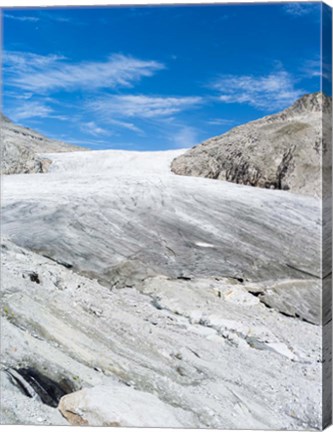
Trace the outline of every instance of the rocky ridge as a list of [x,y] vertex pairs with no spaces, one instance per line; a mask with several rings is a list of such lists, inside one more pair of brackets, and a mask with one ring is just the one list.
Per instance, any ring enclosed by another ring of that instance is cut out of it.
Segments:
[[43,153],[66,152],[82,150],[82,148],[67,144],[63,142],[52,140],[30,129],[15,124],[2,114],[0,114],[0,141],[1,163],[1,174],[39,173],[47,172],[49,166],[51,162],[47,157],[42,155]]
[[180,175],[193,176],[198,176],[265,188],[288,190],[297,193],[316,196],[322,196],[322,188],[329,188],[325,181],[330,181],[331,162],[330,129],[330,124],[332,112],[332,98],[321,93],[307,94],[298,100],[289,108],[279,113],[237,127],[222,135],[210,139],[188,151],[174,160],[171,167],[173,172]]

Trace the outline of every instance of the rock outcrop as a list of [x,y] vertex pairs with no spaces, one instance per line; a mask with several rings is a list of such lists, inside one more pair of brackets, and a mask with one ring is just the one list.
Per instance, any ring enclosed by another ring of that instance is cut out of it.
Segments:
[[69,423],[73,425],[79,425],[119,427],[135,427],[140,424],[146,427],[162,427],[175,428],[190,427],[196,424],[196,420],[194,415],[182,409],[173,407],[162,401],[156,396],[147,392],[143,392],[127,386],[114,384],[112,385],[102,385],[91,388],[86,388],[74,393],[65,396],[60,400],[59,409],[63,416],[68,419]]
[[307,195],[321,196],[323,183],[322,178],[330,178],[321,169],[325,171],[331,170],[331,147],[328,143],[331,137],[326,134],[331,129],[327,126],[331,120],[332,106],[332,99],[320,93],[307,94],[297,101],[289,108],[277,114],[271,115],[235,128],[224,134],[210,139],[188,151],[175,159],[172,163],[172,170],[175,174],[190,176],[198,176],[265,188],[286,190]]
[[[1,424],[20,424],[112,426],[210,428],[246,429],[321,429],[321,327],[280,312],[277,304],[268,307],[255,292],[259,290],[264,294],[275,288],[274,282],[258,285],[229,278],[214,278],[172,279],[162,275],[147,278],[134,286],[120,289],[102,286],[95,280],[79,275],[63,265],[3,240],[2,252],[1,363]],[[308,304],[309,297],[299,304],[301,297],[297,296],[293,304],[289,294],[289,303],[301,314]],[[313,304],[320,293],[315,280],[307,279],[308,286],[313,286]],[[283,280],[286,294],[296,281]]]
[[49,139],[42,135],[30,129],[15,124],[2,114],[0,114],[0,140],[1,162],[1,174],[39,173],[47,172],[51,162],[49,158],[42,154],[46,153],[67,152],[81,150],[85,149],[74,146],[58,141]]

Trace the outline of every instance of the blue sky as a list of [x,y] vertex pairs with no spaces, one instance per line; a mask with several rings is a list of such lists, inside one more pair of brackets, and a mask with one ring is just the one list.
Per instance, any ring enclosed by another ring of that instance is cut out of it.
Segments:
[[184,6],[168,6],[8,9],[3,10],[3,79],[4,85],[3,112],[15,122],[35,129],[50,137],[96,149],[156,150],[189,147],[240,124],[283,109],[303,94],[320,90],[320,37],[321,3],[301,3],[263,4]]

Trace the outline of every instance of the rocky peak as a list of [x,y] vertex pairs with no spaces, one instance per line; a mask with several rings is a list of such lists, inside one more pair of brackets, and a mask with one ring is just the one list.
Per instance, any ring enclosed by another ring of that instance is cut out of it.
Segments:
[[321,92],[317,92],[315,93],[307,94],[298,99],[287,111],[294,113],[315,112],[320,112],[322,111],[326,112],[331,109],[332,102],[332,98],[328,96]]

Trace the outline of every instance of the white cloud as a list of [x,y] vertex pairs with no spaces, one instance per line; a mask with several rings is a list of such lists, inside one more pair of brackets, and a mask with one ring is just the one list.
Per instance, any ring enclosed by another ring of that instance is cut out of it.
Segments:
[[77,20],[72,20],[71,18],[60,15],[54,10],[50,10],[50,12],[47,12],[44,10],[40,12],[41,19],[42,18],[47,19],[51,21],[63,23],[75,23],[76,21]]
[[117,54],[108,57],[107,61],[87,61],[79,63],[72,63],[63,57],[56,55],[48,55],[44,56],[32,53],[14,52],[6,52],[4,56],[4,72],[6,75],[6,82],[14,87],[40,94],[62,90],[70,91],[80,89],[88,91],[103,88],[131,87],[134,83],[142,78],[151,76],[157,71],[165,67],[160,63],[155,61],[148,61],[137,59],[133,57]]
[[25,76],[27,77],[34,72],[38,73],[46,70],[55,66],[60,60],[64,60],[65,57],[57,55],[41,55],[33,53],[26,52],[12,51],[5,51],[3,55],[3,62],[4,70],[9,76],[10,81],[21,78]]
[[234,120],[226,119],[222,119],[216,118],[218,119],[213,119],[206,122],[211,125],[226,126],[234,124]]
[[161,118],[175,114],[187,109],[192,108],[198,105],[202,102],[202,98],[198,97],[159,97],[140,95],[110,95],[110,96],[102,98],[91,103],[90,106],[94,111],[106,116],[111,116],[130,118],[142,118],[146,119]]
[[144,134],[143,130],[138,127],[135,125],[133,123],[119,120],[107,118],[108,123],[117,127],[124,128],[130,130],[139,134]]
[[9,115],[14,121],[18,121],[33,118],[44,118],[51,117],[53,113],[53,109],[39,101],[25,101],[27,102],[20,103],[17,108],[13,109],[14,110],[9,110]]
[[311,60],[305,61],[304,65],[301,69],[301,73],[302,71],[305,75],[306,76],[310,78],[321,76],[321,63],[320,59],[315,59],[317,60]]
[[304,90],[295,88],[295,81],[293,77],[285,71],[279,71],[263,76],[244,75],[236,76],[229,75],[222,76],[211,86],[220,93],[219,99],[226,103],[237,103],[250,105],[263,110],[274,110],[284,108],[292,103],[298,98],[306,92]]
[[33,95],[32,93],[28,92],[22,92],[12,91],[7,89],[6,92],[6,97],[15,99],[16,100],[27,100],[32,99]]
[[317,10],[319,11],[319,8],[317,4],[313,4],[306,2],[299,3],[297,2],[292,2],[294,3],[289,3],[285,5],[284,6],[284,11],[288,14],[298,17],[302,16],[307,15]]
[[4,18],[20,21],[25,22],[38,22],[39,20],[39,18],[37,17],[28,16],[16,15],[6,14],[8,13],[4,14]]
[[42,20],[42,19],[46,19],[52,21],[62,23],[74,23],[77,21],[71,20],[73,19],[57,14],[54,10],[49,12],[41,11],[39,12],[39,16],[19,15],[15,15],[6,13],[4,14],[4,18],[20,21],[25,22],[38,22]]
[[110,135],[110,133],[106,130],[97,125],[94,121],[91,121],[81,124],[81,130],[84,132],[89,134],[90,135],[98,137],[98,136],[105,135]]
[[19,104],[14,107],[13,106],[7,109],[8,114],[11,119],[15,121],[19,121],[29,119],[41,118],[45,118],[54,119],[67,122],[72,120],[72,116],[57,113],[51,106],[45,102],[50,102],[47,98],[46,101],[26,99],[22,98]]
[[332,71],[331,65],[329,63],[325,63],[321,60],[319,59],[315,59],[317,60],[309,60],[305,62],[303,67],[301,70],[307,77],[312,78],[317,77],[321,77],[321,76],[325,79],[331,79],[331,75]]

